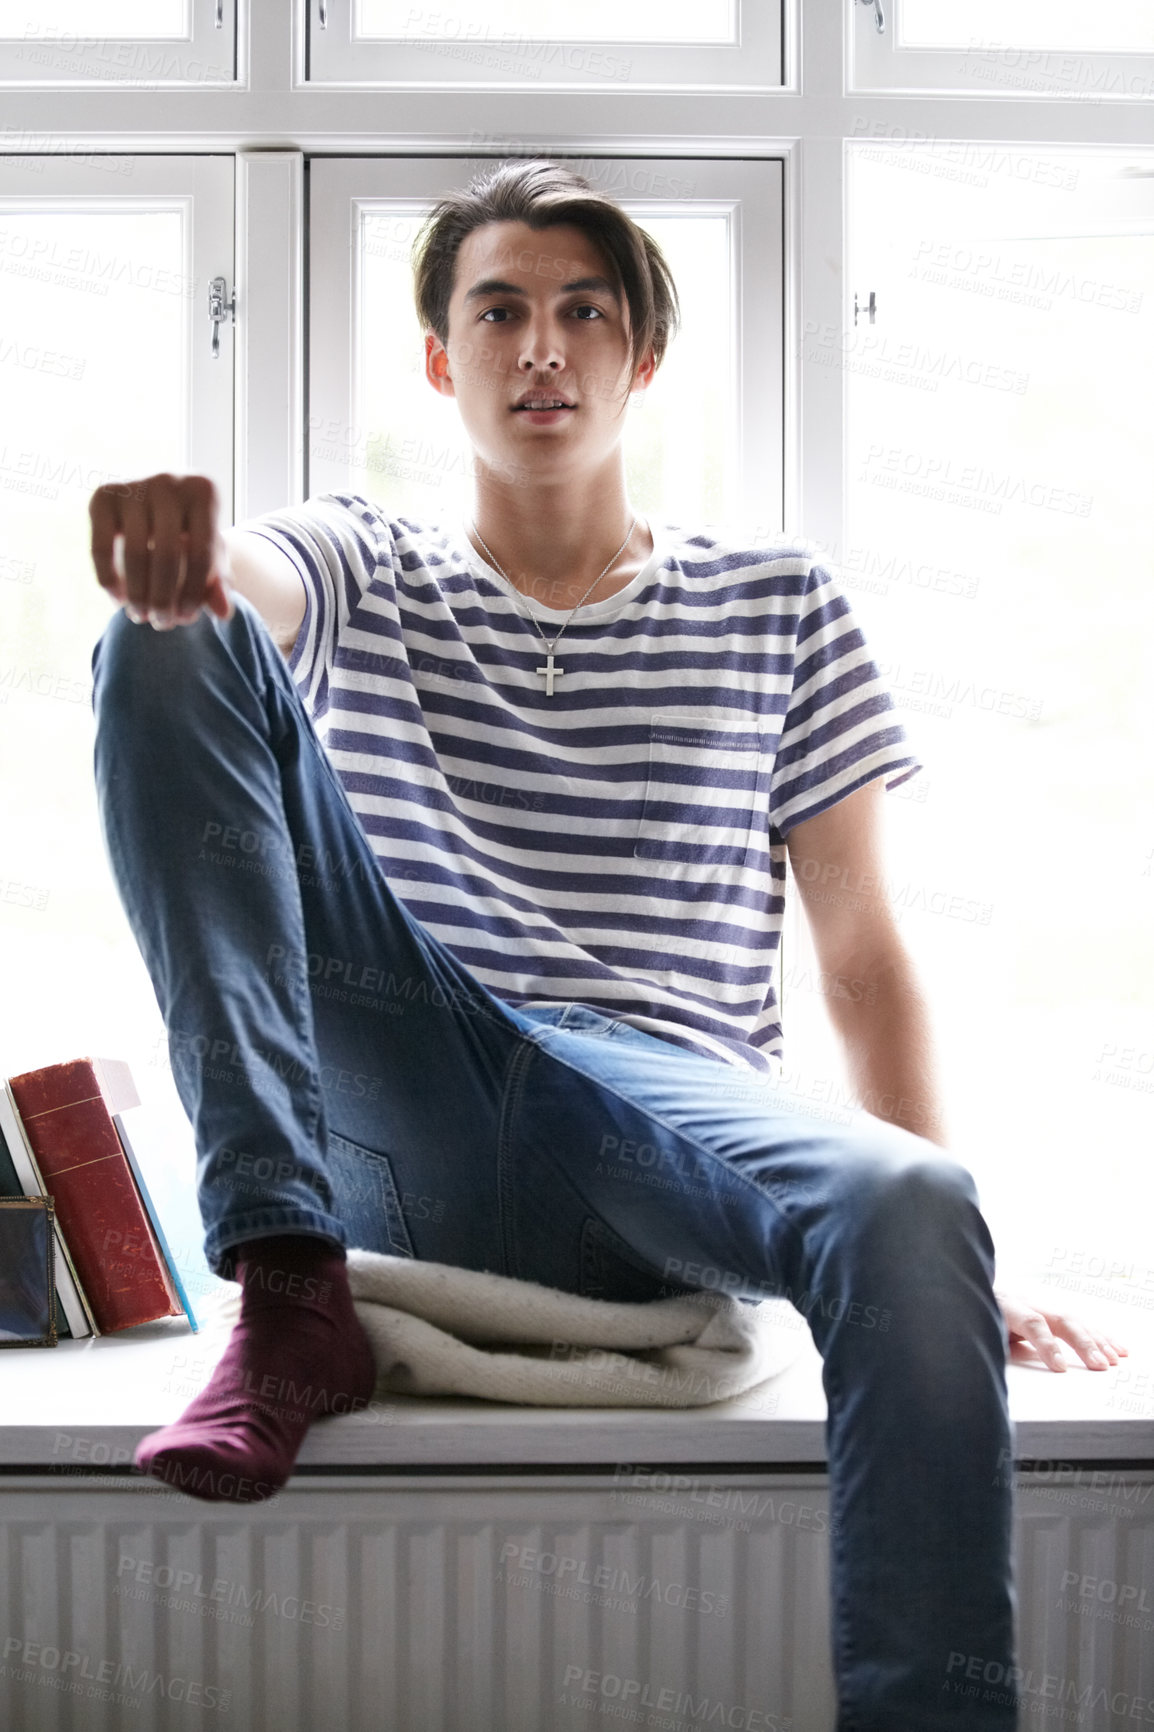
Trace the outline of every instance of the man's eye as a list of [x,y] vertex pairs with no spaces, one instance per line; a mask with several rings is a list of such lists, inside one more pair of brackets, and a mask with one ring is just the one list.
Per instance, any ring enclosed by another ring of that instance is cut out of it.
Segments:
[[495,322],[503,322],[508,313],[508,309],[503,307],[496,307],[485,310],[480,316],[481,320]]
[[592,304],[580,304],[572,310],[579,315],[589,313],[593,314],[598,319],[603,317],[601,309]]

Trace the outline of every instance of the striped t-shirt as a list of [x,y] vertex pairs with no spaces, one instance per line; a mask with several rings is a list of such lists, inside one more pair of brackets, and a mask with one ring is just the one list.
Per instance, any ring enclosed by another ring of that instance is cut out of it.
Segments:
[[540,673],[546,650],[528,609],[552,640],[569,614],[526,597],[474,552],[457,520],[434,527],[391,518],[359,496],[331,493],[244,524],[287,552],[305,579],[306,613],[288,664],[332,762],[394,890],[412,914],[497,996],[514,1007],[577,1001],[693,1051],[778,1076],[783,1038],[776,979],[784,906],[787,832],[881,774],[890,789],[921,769],[836,578],[802,550],[653,525],[654,553],[618,593],[578,608],[557,645],[553,696]]

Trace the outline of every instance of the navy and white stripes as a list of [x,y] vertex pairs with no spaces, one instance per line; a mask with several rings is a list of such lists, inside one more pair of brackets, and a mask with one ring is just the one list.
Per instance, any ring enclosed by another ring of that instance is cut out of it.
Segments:
[[309,600],[289,667],[391,885],[412,913],[496,994],[513,1005],[578,1000],[688,1049],[776,1075],[783,1045],[775,978],[782,920],[788,831],[881,774],[891,789],[921,768],[836,579],[804,552],[653,525],[655,552],[625,589],[580,608],[558,643],[555,695],[545,695],[544,644],[527,613],[530,608],[551,640],[568,616],[521,594],[472,550],[460,525],[388,520],[365,498],[333,493],[244,524],[286,551],[303,576]]

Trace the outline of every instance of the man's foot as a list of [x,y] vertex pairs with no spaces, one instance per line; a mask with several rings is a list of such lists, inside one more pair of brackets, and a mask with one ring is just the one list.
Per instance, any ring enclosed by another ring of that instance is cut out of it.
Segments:
[[247,1242],[235,1248],[235,1275],[242,1287],[241,1316],[207,1387],[197,1396],[178,1421],[144,1438],[135,1454],[136,1467],[153,1477],[206,1501],[255,1502],[271,1497],[288,1480],[303,1438],[313,1420],[324,1415],[359,1411],[369,1404],[377,1377],[371,1347],[353,1307],[343,1249],[315,1235],[282,1235]]

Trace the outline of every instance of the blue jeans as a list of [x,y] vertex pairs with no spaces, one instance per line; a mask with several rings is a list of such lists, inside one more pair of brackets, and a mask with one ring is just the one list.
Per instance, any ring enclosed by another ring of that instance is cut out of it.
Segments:
[[108,855],[167,1027],[173,1075],[196,1136],[198,1192],[210,1267],[228,1276],[231,1249],[246,1239],[288,1232],[513,1276],[605,1299],[644,1300],[688,1289],[722,1289],[748,1301],[784,1294],[805,1317],[823,1361],[832,1508],[833,1644],[841,1732],[1006,1732],[1018,1723],[1008,1690],[966,1697],[954,1685],[977,1655],[987,1678],[1013,1667],[1015,1598],[1010,1565],[1012,1500],[1003,1321],[992,1292],[993,1248],[969,1172],[928,1141],[872,1117],[848,1128],[805,1115],[770,1080],[666,1042],[578,1002],[520,1011],[497,999],[396,898],[258,614],[240,597],[233,616],[158,633],[118,612],[94,651],[97,785]]

